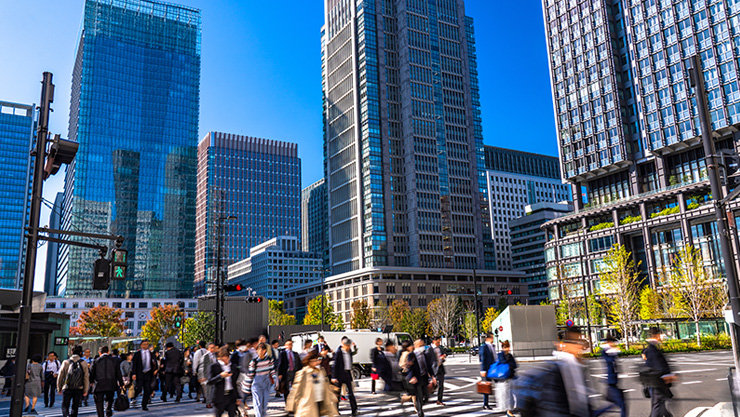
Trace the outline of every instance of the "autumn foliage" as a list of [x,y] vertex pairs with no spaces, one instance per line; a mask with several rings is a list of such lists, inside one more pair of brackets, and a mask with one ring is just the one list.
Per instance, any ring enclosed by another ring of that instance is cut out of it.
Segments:
[[123,310],[99,305],[88,310],[82,313],[77,321],[77,325],[70,328],[70,335],[75,336],[91,336],[114,337],[119,337],[123,335],[126,319]]

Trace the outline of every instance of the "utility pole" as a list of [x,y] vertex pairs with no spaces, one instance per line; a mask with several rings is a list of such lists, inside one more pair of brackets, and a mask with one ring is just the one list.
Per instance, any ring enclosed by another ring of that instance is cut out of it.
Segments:
[[218,344],[222,343],[224,328],[223,324],[224,320],[223,316],[224,310],[224,282],[222,270],[222,251],[223,229],[224,221],[235,220],[236,216],[231,216],[219,216],[216,222],[217,240],[217,264],[215,284],[216,286],[216,310],[215,319],[216,323],[215,334],[216,343]]
[[10,416],[15,417],[22,417],[25,380],[21,375],[25,375],[26,363],[28,358],[29,340],[32,315],[32,304],[34,280],[39,232],[39,221],[44,175],[44,170],[50,106],[53,101],[54,89],[51,72],[44,72],[43,76],[39,116],[35,150],[32,154],[34,161],[32,184],[32,192],[23,284],[17,336],[16,362],[17,376],[14,380]]
[[[584,301],[584,307],[586,316],[586,320],[590,352],[593,353],[594,349],[592,337],[592,332],[591,319],[588,298],[588,287],[586,281],[586,269],[588,266],[585,262],[587,253],[586,236],[586,229],[582,229],[583,232],[581,240],[582,245],[581,264],[581,277]],[[624,337],[628,337],[628,335],[623,335]]]
[[713,201],[721,254],[725,271],[728,289],[730,306],[732,311],[732,322],[728,324],[732,329],[731,333],[733,348],[733,356],[736,372],[740,370],[738,352],[740,345],[738,339],[738,323],[740,319],[740,295],[738,291],[738,286],[734,256],[729,242],[726,204],[721,183],[715,146],[713,138],[704,78],[700,55],[691,56],[690,83],[694,88],[701,127],[702,141]]

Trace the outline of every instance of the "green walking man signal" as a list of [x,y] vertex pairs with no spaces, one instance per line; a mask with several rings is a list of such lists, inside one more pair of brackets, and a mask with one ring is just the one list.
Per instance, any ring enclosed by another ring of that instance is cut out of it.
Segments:
[[111,262],[111,266],[112,270],[111,275],[112,279],[117,280],[126,280],[127,258],[127,250],[119,248],[117,248],[112,251]]

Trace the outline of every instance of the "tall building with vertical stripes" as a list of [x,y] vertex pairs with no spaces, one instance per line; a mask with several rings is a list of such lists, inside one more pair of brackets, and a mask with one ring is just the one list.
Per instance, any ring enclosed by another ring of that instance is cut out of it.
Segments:
[[330,265],[334,275],[376,266],[396,266],[422,268],[494,268],[485,196],[486,188],[473,20],[466,16],[463,0],[325,0],[325,23],[322,29],[322,59],[324,114],[325,175],[328,191]]
[[[195,295],[202,295],[210,291],[205,281],[215,279],[219,242],[221,246],[221,262],[225,276],[226,267],[231,263],[250,257],[249,249],[277,236],[300,236],[301,161],[298,157],[298,144],[218,132],[209,132],[201,141],[198,147],[197,200],[196,205]],[[236,219],[228,220],[231,215]]]

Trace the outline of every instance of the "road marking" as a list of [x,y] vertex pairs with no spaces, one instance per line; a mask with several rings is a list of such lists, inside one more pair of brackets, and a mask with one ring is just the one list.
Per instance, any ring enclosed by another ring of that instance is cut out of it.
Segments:
[[687,370],[682,370],[676,371],[673,373],[680,374],[688,373],[705,372],[714,371],[718,370],[715,368],[711,368],[713,369],[707,369]]
[[622,391],[624,392],[632,392],[636,390],[634,389],[628,389],[626,390]]
[[600,397],[603,395],[601,394],[593,394],[588,396],[590,397],[588,398],[595,398]]
[[685,382],[681,383],[684,385],[697,384],[704,382],[702,381],[687,381],[689,382]]
[[716,379],[716,381],[726,381],[729,379],[727,378],[720,378]]

